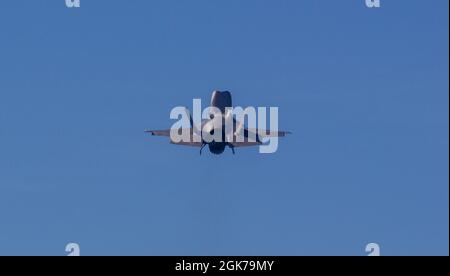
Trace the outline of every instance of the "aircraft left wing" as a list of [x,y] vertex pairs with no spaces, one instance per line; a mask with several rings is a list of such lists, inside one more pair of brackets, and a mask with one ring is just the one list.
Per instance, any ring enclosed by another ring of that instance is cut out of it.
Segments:
[[258,136],[262,138],[275,137],[284,137],[289,134],[293,134],[291,132],[287,131],[275,131],[265,130],[253,129],[249,129],[245,128],[245,132],[246,131],[258,134]]
[[[240,137],[242,141],[238,142],[236,134],[234,137],[234,141],[236,142],[231,143],[233,147],[237,148],[242,147],[258,146],[263,144],[263,142],[259,139],[261,138],[278,137],[283,137],[292,133],[285,131],[281,131],[271,132],[266,130],[250,129],[244,128],[243,137],[242,136]],[[249,139],[252,138],[254,139]]]
[[241,147],[258,146],[263,144],[260,142],[252,142],[246,141],[248,142],[235,142],[231,143],[232,146],[237,148]]
[[259,138],[280,137],[284,137],[289,134],[291,134],[291,132],[287,131],[273,131],[261,129],[251,128],[246,128],[243,123],[237,121],[237,120],[233,119],[234,125],[235,130],[237,135],[241,135],[243,134],[245,138],[252,137],[256,137],[257,141],[261,140]]

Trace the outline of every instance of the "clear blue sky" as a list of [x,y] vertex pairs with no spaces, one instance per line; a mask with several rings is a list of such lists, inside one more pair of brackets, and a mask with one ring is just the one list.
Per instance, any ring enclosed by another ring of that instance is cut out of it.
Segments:
[[[449,255],[449,87],[448,0],[383,0],[381,9],[367,9],[363,0],[210,1],[83,0],[81,9],[67,9],[63,0],[3,0],[0,9],[0,255],[63,255],[67,242],[78,242],[84,255],[364,255],[365,244],[379,242],[383,255]],[[193,97],[208,102],[213,89],[231,90],[235,104],[243,106],[278,106],[280,110],[280,127],[295,133],[281,141],[277,154],[260,155],[257,148],[239,149],[234,157],[229,150],[222,155],[198,154],[198,149],[170,145],[165,138],[147,136],[142,131],[147,128],[158,129],[170,127],[169,109],[178,105],[191,105]]]

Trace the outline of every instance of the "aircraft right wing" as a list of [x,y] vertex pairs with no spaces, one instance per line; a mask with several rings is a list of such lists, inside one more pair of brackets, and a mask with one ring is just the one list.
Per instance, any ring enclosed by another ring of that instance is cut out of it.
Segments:
[[194,134],[193,129],[185,129],[184,130],[189,132],[189,141],[187,142],[183,141],[177,142],[172,141],[170,138],[170,134],[171,130],[169,129],[165,130],[147,130],[144,132],[149,133],[154,136],[160,136],[169,137],[170,141],[171,144],[178,145],[188,146],[197,147],[201,147],[203,143],[199,142],[195,142],[193,136],[196,136],[196,134]]
[[202,143],[200,142],[177,142],[177,143],[172,141],[169,143],[176,145],[190,146],[195,147],[202,147]]
[[161,136],[170,137],[170,129],[166,130],[145,130],[146,133],[149,133],[154,136]]

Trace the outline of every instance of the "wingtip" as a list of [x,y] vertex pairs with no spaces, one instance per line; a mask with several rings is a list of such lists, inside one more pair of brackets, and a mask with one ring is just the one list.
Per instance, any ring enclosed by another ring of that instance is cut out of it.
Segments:
[[151,133],[149,134],[154,135],[154,132],[151,130],[144,130],[145,133]]

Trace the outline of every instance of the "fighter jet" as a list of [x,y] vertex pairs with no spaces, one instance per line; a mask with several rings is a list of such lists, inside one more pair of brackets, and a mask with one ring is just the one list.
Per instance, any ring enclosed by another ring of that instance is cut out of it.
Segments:
[[[175,142],[171,137],[171,129],[161,130],[145,130],[145,132],[155,136],[162,136],[169,137],[171,144],[195,147],[200,148],[200,156],[204,147],[208,146],[211,153],[218,155],[223,153],[226,147],[230,148],[235,155],[235,148],[253,146],[258,146],[263,145],[262,138],[279,137],[283,137],[291,133],[287,131],[273,131],[257,129],[249,129],[245,127],[243,122],[237,121],[233,114],[229,111],[232,106],[232,94],[228,91],[213,91],[211,98],[211,105],[219,114],[211,114],[209,119],[202,119],[200,125],[195,124],[190,114],[189,110],[186,109],[186,114],[189,118],[190,128],[185,130],[190,136],[188,141],[183,141]],[[206,132],[210,137],[217,133],[221,133],[221,139],[205,140],[204,135]],[[229,129],[225,128],[226,122],[231,122],[233,127]],[[216,129],[219,124],[222,129]],[[216,120],[222,120],[221,124]]]

